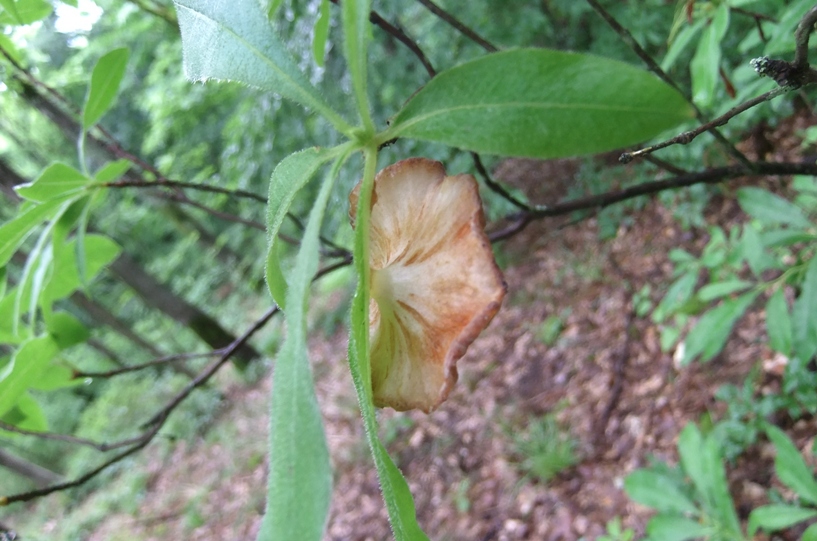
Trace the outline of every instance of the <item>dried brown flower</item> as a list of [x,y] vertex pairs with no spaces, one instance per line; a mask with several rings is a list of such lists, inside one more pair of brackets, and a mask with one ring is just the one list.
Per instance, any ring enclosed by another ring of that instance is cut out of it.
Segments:
[[[410,158],[387,167],[376,176],[372,195],[370,247],[371,289],[370,323],[372,384],[375,405],[403,411],[417,408],[429,413],[446,399],[458,377],[456,362],[498,311],[506,290],[502,275],[494,260],[490,243],[484,232],[484,217],[475,179],[470,175],[447,176],[441,163],[422,158]],[[352,222],[354,226],[359,186],[350,195]]]

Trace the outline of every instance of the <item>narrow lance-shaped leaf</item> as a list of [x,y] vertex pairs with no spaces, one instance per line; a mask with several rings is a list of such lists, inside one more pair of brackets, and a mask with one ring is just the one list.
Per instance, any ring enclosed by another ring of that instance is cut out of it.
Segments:
[[129,53],[128,48],[121,48],[110,51],[100,58],[93,70],[82,114],[83,124],[83,129],[87,130],[98,122],[101,117],[109,110],[113,103],[126,70]]
[[805,363],[817,353],[817,257],[812,257],[807,266],[801,292],[794,304],[792,315],[794,350],[795,355]]
[[296,539],[306,541],[321,541],[331,496],[331,469],[328,450],[308,359],[306,335],[306,306],[311,281],[318,267],[320,228],[338,166],[344,161],[341,157],[324,183],[313,206],[301,242],[287,297],[287,335],[275,365],[272,394],[270,440],[270,469],[268,479],[267,507],[257,541],[276,541],[280,539]]
[[749,518],[748,530],[749,536],[754,536],[760,527],[768,532],[785,529],[798,523],[817,516],[817,510],[788,505],[768,505],[757,508],[752,511]]
[[193,81],[202,81],[213,79],[236,81],[272,91],[303,105],[323,115],[341,132],[348,132],[350,127],[325,101],[300,70],[283,44],[273,31],[257,0],[175,0],[182,37],[185,75]]
[[[43,19],[53,12],[53,6],[45,0],[26,0],[22,1],[18,0],[13,7],[16,13],[13,15],[8,12],[0,12],[0,25],[10,24],[11,25],[27,25]],[[12,0],[4,0],[7,4]]]
[[412,97],[406,105],[393,119],[388,135],[434,141],[469,150],[494,154],[547,158],[596,153],[623,147],[643,141],[692,118],[693,111],[682,95],[648,72],[620,62],[595,56],[542,49],[519,49],[490,54],[440,73]]
[[370,0],[345,0],[342,4],[342,17],[344,36],[344,51],[351,78],[360,116],[366,129],[373,130],[374,126],[370,115],[367,92],[367,52],[371,29],[368,19],[370,10]]
[[321,0],[319,15],[314,28],[313,41],[313,56],[317,65],[321,67],[324,67],[325,52],[330,26],[330,9],[329,0]]
[[13,219],[0,226],[0,266],[5,266],[11,258],[14,253],[31,232],[36,227],[57,213],[64,202],[61,200],[54,200],[31,207],[24,211]]
[[16,404],[18,399],[36,382],[43,370],[58,351],[58,347],[51,338],[46,336],[32,339],[23,344],[14,354],[11,363],[11,369],[4,379],[0,380],[0,416],[4,415]]
[[781,197],[759,188],[747,187],[739,190],[737,194],[739,204],[744,211],[751,216],[767,224],[786,224],[797,228],[806,229],[814,226],[806,216],[802,209]]
[[647,533],[650,539],[656,541],[684,541],[696,539],[708,538],[714,533],[712,527],[701,524],[697,521],[680,516],[667,515],[662,514],[652,518],[647,525]]
[[15,190],[21,197],[33,201],[42,202],[62,197],[79,191],[90,182],[86,176],[71,166],[61,163],[55,163],[48,166],[35,181],[16,186]]
[[694,514],[698,511],[693,503],[683,494],[672,480],[665,476],[648,470],[638,470],[628,475],[624,482],[625,489],[629,497],[636,502],[653,508],[660,511]]
[[720,305],[704,314],[686,337],[683,364],[688,363],[700,355],[702,361],[709,361],[722,350],[734,325],[759,294],[755,291],[751,291],[736,298],[726,300]]
[[715,94],[716,87],[718,82],[721,56],[721,43],[729,24],[729,4],[723,3],[716,11],[711,23],[705,28],[690,64],[694,102],[703,107],[707,107],[712,104]]
[[812,504],[817,504],[817,483],[811,470],[806,464],[797,448],[781,429],[770,425],[766,429],[767,434],[774,445],[776,450],[775,463],[775,471],[781,482],[796,492],[799,497]]
[[355,232],[354,265],[359,278],[352,306],[349,351],[350,369],[358,398],[367,438],[375,463],[390,522],[396,541],[429,541],[417,523],[415,506],[407,482],[380,441],[377,434],[377,424],[373,402],[369,361],[369,309],[370,297],[369,242],[371,199],[376,163],[376,151],[368,148],[365,152],[364,174],[359,193]]
[[280,162],[273,172],[270,181],[267,211],[267,222],[268,252],[266,262],[265,271],[268,287],[274,300],[281,308],[285,310],[287,284],[280,267],[278,248],[278,233],[297,192],[302,189],[324,163],[337,155],[337,150],[321,149],[316,147],[292,154]]
[[786,302],[782,286],[770,298],[766,305],[765,316],[767,331],[769,339],[769,344],[772,349],[786,356],[790,355],[792,347],[792,323]]

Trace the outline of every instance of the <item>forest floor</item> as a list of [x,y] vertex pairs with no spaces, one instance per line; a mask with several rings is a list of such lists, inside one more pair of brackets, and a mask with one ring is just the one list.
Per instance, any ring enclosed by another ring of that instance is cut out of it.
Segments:
[[[623,478],[653,458],[677,463],[676,440],[681,428],[709,413],[716,420],[725,408],[713,395],[725,383],[740,385],[753,368],[767,366],[773,355],[765,346],[762,301],[739,323],[725,350],[709,363],[681,367],[659,346],[659,328],[646,316],[637,316],[632,296],[649,284],[651,301],[658,302],[670,281],[672,268],[666,254],[678,246],[697,254],[709,238],[705,229],[683,230],[666,207],[651,201],[610,240],[600,242],[595,219],[559,230],[565,219],[537,222],[501,247],[509,293],[500,312],[459,363],[460,379],[448,400],[434,414],[380,412],[381,435],[414,494],[420,524],[432,539],[458,541],[596,539],[615,516],[640,534],[652,512],[631,502],[623,491]],[[145,453],[138,459],[145,476],[133,507],[112,511],[94,527],[90,540],[254,540],[263,510],[269,376],[249,387],[234,381],[226,392],[228,403],[212,430],[197,441],[179,443],[168,453]],[[325,539],[335,541],[378,541],[390,538],[388,523],[358,414],[356,399],[345,362],[345,338],[342,329],[329,337],[314,337],[310,346],[335,474],[334,496]],[[563,437],[573,440],[576,463],[546,482],[526,473],[518,442],[530,433],[530,427],[548,416],[556,420]],[[772,481],[772,456],[763,444],[727,469],[740,517],[765,501],[765,489]],[[523,188],[541,178],[567,178],[576,164],[567,161],[544,164],[518,161],[508,165],[503,177]],[[712,199],[705,214],[709,223],[728,227],[744,218],[729,191]],[[790,431],[800,445],[815,429],[811,421]],[[761,374],[762,385],[775,385],[780,378],[772,369]],[[60,528],[57,520],[50,526],[55,534]],[[83,505],[94,505],[95,496]]]

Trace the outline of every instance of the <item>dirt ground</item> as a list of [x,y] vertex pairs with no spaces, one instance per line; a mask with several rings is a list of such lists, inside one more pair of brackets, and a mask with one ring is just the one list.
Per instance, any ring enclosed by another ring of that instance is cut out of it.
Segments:
[[[726,349],[711,362],[681,368],[659,347],[659,330],[648,318],[636,317],[631,296],[650,283],[652,300],[657,303],[671,279],[667,252],[677,245],[696,253],[708,240],[705,230],[683,231],[666,208],[653,201],[610,241],[600,242],[594,219],[560,230],[561,218],[534,223],[502,247],[509,293],[499,314],[459,363],[460,380],[448,400],[434,414],[380,412],[381,434],[414,493],[420,523],[432,539],[458,541],[564,540],[596,539],[611,518],[618,516],[641,535],[651,511],[629,501],[623,490],[623,478],[653,457],[676,463],[676,439],[682,427],[710,412],[715,419],[724,408],[712,396],[723,383],[740,384],[753,367],[773,357],[764,344],[763,298],[739,324]],[[230,405],[218,422],[230,424],[234,449],[202,441],[179,444],[172,456],[148,460],[148,486],[135,515],[109,517],[90,539],[191,540],[254,540],[263,508],[265,465],[262,454],[267,434],[266,406],[270,380],[249,388],[236,386],[228,391]],[[334,496],[325,540],[335,541],[389,540],[389,527],[357,411],[356,400],[345,362],[345,338],[342,331],[329,338],[314,338],[311,344],[318,390],[335,471]],[[578,463],[545,483],[524,476],[512,437],[524,430],[529,421],[553,411],[577,442]],[[761,449],[729,468],[729,479],[742,519],[763,500],[772,472],[771,455]],[[503,178],[525,190],[545,177],[566,178],[576,171],[574,162],[517,162],[504,165]],[[729,196],[714,198],[706,213],[711,224],[730,224],[743,219],[738,206]],[[551,315],[563,318],[563,330],[549,347],[537,335],[543,321]],[[195,498],[202,523],[190,523],[190,499]],[[799,444],[815,431],[811,420],[799,430]],[[788,134],[802,128],[800,118],[790,124]],[[536,193],[536,198],[559,197],[559,193]],[[775,374],[765,374],[767,384],[774,385]]]

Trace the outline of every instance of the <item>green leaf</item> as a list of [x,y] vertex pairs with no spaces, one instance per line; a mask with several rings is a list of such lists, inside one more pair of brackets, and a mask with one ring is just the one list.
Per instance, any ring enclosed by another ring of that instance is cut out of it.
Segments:
[[739,189],[737,194],[739,203],[744,212],[766,224],[786,224],[801,229],[809,229],[813,226],[801,209],[787,200],[760,188],[748,187]]
[[406,105],[394,118],[388,135],[434,141],[469,150],[494,154],[547,158],[596,153],[631,145],[648,139],[691,118],[693,110],[679,93],[648,72],[620,62],[589,55],[542,49],[519,49],[489,54],[440,73],[412,97]]
[[120,48],[108,52],[99,59],[93,70],[82,113],[83,127],[86,131],[96,124],[112,105],[126,70],[129,53],[128,48]]
[[[25,23],[23,23],[17,10],[16,4],[15,0],[0,0],[0,5],[8,14],[11,17],[15,24],[21,25]],[[4,35],[1,32],[0,35]]]
[[[75,241],[71,241],[55,256],[54,268],[51,278],[45,287],[42,296],[42,303],[51,303],[67,296],[81,286],[76,259]],[[120,246],[110,239],[100,235],[91,234],[85,236],[85,245],[87,258],[85,264],[88,280],[92,279],[96,274],[117,257],[121,250]]]
[[3,7],[7,8],[6,13],[0,13],[0,25],[10,24],[11,25],[28,25],[43,19],[52,13],[53,9],[52,5],[48,2],[44,0],[18,0],[9,11],[8,6],[10,0],[4,0]]
[[800,498],[812,504],[817,504],[817,483],[811,470],[805,463],[799,451],[783,431],[769,424],[766,428],[767,435],[774,445],[777,453],[775,457],[775,470],[780,481],[796,492]]
[[326,43],[328,38],[330,25],[330,4],[329,0],[321,0],[319,16],[314,28],[313,45],[313,54],[315,61],[318,66],[323,67],[324,65]]
[[686,337],[684,353],[682,364],[687,364],[700,355],[702,361],[706,362],[711,359],[721,351],[734,325],[747,309],[758,295],[758,291],[751,291],[736,298],[726,300],[717,307],[709,311],[701,317],[695,326]]
[[52,217],[59,211],[63,201],[56,200],[29,207],[13,219],[0,226],[0,266],[5,266],[19,246],[24,242],[33,229]]
[[752,282],[738,279],[732,279],[708,284],[702,287],[698,292],[699,299],[704,302],[709,302],[729,295],[736,292],[744,290],[753,285]]
[[719,78],[719,74],[721,58],[721,42],[729,25],[729,7],[727,3],[723,3],[717,8],[710,24],[704,30],[690,64],[693,100],[701,107],[709,107],[713,103]]
[[691,298],[698,279],[698,273],[696,269],[685,273],[673,282],[668,289],[664,297],[653,312],[652,318],[656,323],[660,323],[679,310]]
[[631,499],[643,505],[651,507],[662,512],[671,512],[697,514],[698,510],[692,502],[683,494],[671,479],[658,473],[647,470],[636,470],[625,478],[624,485],[626,492]]
[[748,525],[748,532],[750,536],[754,536],[758,529],[761,528],[768,532],[784,529],[803,521],[817,516],[817,510],[811,509],[807,509],[796,506],[788,505],[767,505],[755,509],[750,513]]
[[679,56],[686,48],[694,37],[701,29],[706,19],[700,19],[692,25],[688,25],[679,31],[669,48],[664,58],[661,63],[661,69],[666,72],[670,70]]
[[94,180],[101,183],[106,183],[115,181],[129,170],[131,166],[131,162],[128,160],[122,159],[120,160],[112,161],[107,163],[97,171],[94,177]]
[[2,420],[19,428],[24,430],[37,431],[46,431],[48,427],[47,419],[38,402],[26,391],[19,397],[15,406],[2,416]]
[[373,405],[369,359],[369,292],[370,280],[369,257],[369,238],[371,199],[377,156],[376,150],[366,148],[365,152],[364,173],[359,195],[355,229],[354,264],[358,277],[358,283],[352,304],[349,349],[349,364],[364,423],[365,432],[376,467],[391,526],[396,541],[429,541],[417,523],[415,506],[407,482],[379,440],[375,410]]
[[341,5],[342,11],[342,21],[344,37],[344,52],[360,116],[364,126],[370,132],[374,132],[374,126],[370,115],[367,91],[367,53],[371,30],[371,25],[368,20],[371,0],[344,0]]
[[284,45],[272,30],[257,0],[175,0],[182,37],[185,75],[194,82],[214,79],[236,81],[275,92],[323,115],[341,132],[348,132],[351,128],[338,114],[334,112],[299,69]]
[[7,54],[11,59],[19,64],[23,64],[23,57],[19,50],[16,46],[8,36],[1,32],[0,33],[0,50]]
[[714,533],[712,528],[703,525],[697,522],[680,516],[660,514],[649,520],[647,527],[647,531],[650,541],[684,541],[694,539],[705,538],[707,539]]
[[329,178],[324,181],[310,214],[301,242],[287,295],[286,306],[287,334],[274,367],[271,411],[270,448],[267,507],[258,537],[258,541],[272,541],[280,539],[321,540],[330,503],[332,478],[329,454],[309,363],[307,347],[306,309],[311,281],[318,268],[319,258],[320,229],[324,214],[339,167],[345,160],[346,154],[336,162]]
[[763,245],[767,247],[781,247],[790,246],[797,243],[804,242],[811,242],[815,240],[815,235],[798,230],[786,229],[779,229],[775,230],[764,231],[760,236]]
[[266,12],[269,19],[272,19],[282,4],[284,0],[263,0],[261,5],[265,7],[264,11]]
[[809,361],[817,352],[817,257],[812,257],[807,266],[800,294],[795,301],[792,312],[794,355],[805,362]]
[[15,191],[22,197],[32,201],[43,202],[59,198],[81,191],[90,182],[87,177],[72,167],[62,163],[55,163],[50,165],[32,182],[19,185],[15,187]]
[[268,250],[265,271],[268,287],[274,300],[281,308],[285,309],[287,284],[280,267],[278,248],[278,233],[297,192],[311,179],[323,164],[337,155],[337,149],[320,149],[316,147],[292,154],[280,162],[273,172],[270,181],[267,211],[267,222]]
[[81,385],[83,384],[83,378],[74,378],[74,371],[57,359],[47,366],[43,371],[41,375],[31,387],[33,389],[43,391],[51,391]]
[[47,321],[47,329],[48,333],[61,350],[86,341],[90,336],[90,331],[76,318],[72,315],[66,312],[54,312]]
[[792,346],[792,321],[788,309],[783,288],[779,288],[768,300],[765,311],[765,317],[770,348],[788,357],[791,354]]
[[11,361],[11,369],[7,376],[0,381],[0,416],[5,415],[12,407],[16,405],[18,400],[29,388],[33,386],[45,368],[58,351],[57,344],[48,336],[30,339],[23,344],[14,354]]
[[814,6],[813,0],[798,0],[786,6],[788,7],[775,18],[779,21],[765,46],[763,54],[765,56],[773,55],[778,56],[782,53],[795,50],[795,41],[793,37],[794,32],[799,22],[808,10]]
[[800,541],[817,541],[817,523],[810,526],[804,531]]
[[[705,488],[709,485],[706,476],[706,471],[704,451],[704,440],[697,426],[693,424],[688,424],[681,432],[678,438],[678,447],[681,463],[685,472],[692,480],[698,490],[706,498],[710,492]],[[711,506],[711,501],[707,499],[704,503]]]
[[742,537],[742,533],[734,502],[730,493],[721,451],[721,443],[713,434],[709,434],[704,443],[704,456],[703,465],[708,488],[713,506],[713,515],[717,520],[720,531],[730,532],[733,539],[738,539]]

